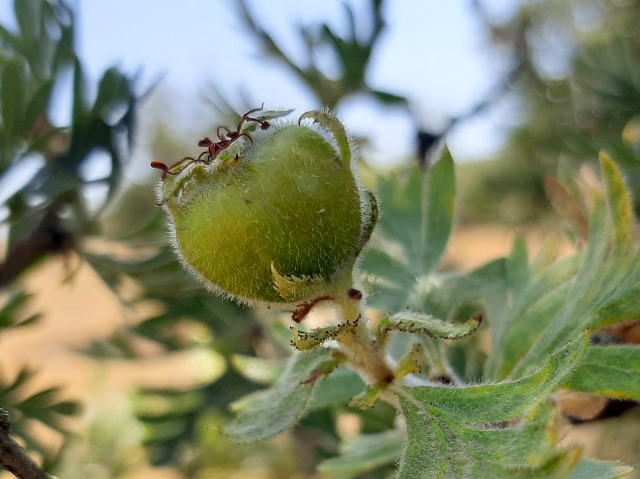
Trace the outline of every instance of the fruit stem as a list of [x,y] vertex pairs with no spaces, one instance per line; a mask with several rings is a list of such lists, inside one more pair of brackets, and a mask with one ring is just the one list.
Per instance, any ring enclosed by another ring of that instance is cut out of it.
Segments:
[[346,295],[335,299],[336,305],[341,314],[343,322],[352,326],[343,328],[336,338],[343,352],[347,358],[347,362],[362,376],[369,385],[387,385],[394,381],[394,371],[389,367],[384,358],[384,347],[375,340],[368,325],[369,321],[362,308],[362,297],[354,298]]

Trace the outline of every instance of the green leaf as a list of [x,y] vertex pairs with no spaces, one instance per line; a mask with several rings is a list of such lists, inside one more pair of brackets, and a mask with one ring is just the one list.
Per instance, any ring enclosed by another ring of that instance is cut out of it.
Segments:
[[320,381],[313,395],[310,410],[317,410],[333,406],[344,406],[354,397],[359,394],[364,390],[366,385],[359,375],[350,369],[342,368],[338,368],[331,372],[329,376]]
[[[603,154],[600,160],[606,196],[595,190],[590,192],[591,211],[589,217],[589,235],[586,249],[575,256],[575,271],[570,261],[560,262],[569,266],[565,271],[570,274],[560,283],[548,273],[560,270],[553,266],[542,272],[536,280],[539,285],[546,283],[551,295],[534,305],[515,309],[512,316],[514,324],[510,325],[508,338],[494,350],[504,363],[501,371],[494,377],[519,376],[528,367],[558,346],[564,337],[571,336],[588,328],[601,327],[637,317],[639,299],[635,286],[640,282],[640,258],[633,254],[632,238],[633,218],[627,189],[616,165],[608,156]],[[523,299],[542,297],[530,288],[522,294]],[[492,368],[498,359],[491,358]]]
[[[414,299],[421,299],[423,285],[436,270],[445,248],[452,228],[455,193],[455,177],[452,157],[446,149],[433,169],[425,174],[416,166],[402,174],[380,179],[375,189],[383,208],[376,231],[380,238],[376,241],[375,235],[370,249],[365,252],[361,265],[366,281],[374,287],[374,293],[370,299],[370,304],[386,311],[396,311],[411,302],[417,308]],[[421,293],[414,298],[414,292]]]
[[633,467],[621,465],[617,462],[613,461],[604,461],[586,458],[583,458],[567,477],[567,479],[616,479],[625,477],[634,471]]
[[24,311],[32,295],[20,291],[16,292],[9,292],[6,302],[0,310],[0,330],[5,329],[24,326],[32,324],[40,319],[40,314],[33,314],[26,317]]
[[79,403],[72,401],[62,401],[57,403],[52,404],[49,408],[53,413],[60,415],[68,416],[72,416],[80,413],[81,409]]
[[557,451],[556,444],[557,434],[554,409],[547,397],[572,370],[587,346],[588,337],[581,335],[551,356],[543,366],[528,376],[516,381],[504,381],[499,383],[461,387],[424,387],[408,389],[400,398],[401,407],[407,423],[407,445],[400,463],[398,479],[419,478],[562,478],[575,466],[580,454],[579,448]]
[[340,450],[340,456],[323,461],[318,467],[319,471],[327,474],[338,475],[342,478],[349,478],[358,474],[362,474],[382,466],[394,463],[400,456],[403,449],[404,433],[396,428],[382,433],[363,435],[341,445]]
[[301,115],[298,121],[300,122],[306,119],[311,119],[327,130],[331,135],[337,146],[340,154],[340,160],[345,167],[349,168],[351,164],[351,149],[349,141],[344,125],[333,115],[326,111],[318,110],[311,110]]
[[372,249],[367,251],[361,263],[361,268],[369,274],[373,275],[382,281],[387,278],[392,279],[395,286],[406,291],[414,286],[416,279],[407,268],[406,264],[392,257],[388,254],[378,249]]
[[428,405],[403,398],[400,403],[407,422],[407,444],[400,462],[397,479],[467,478],[472,479],[548,479],[565,477],[578,460],[581,452],[580,447],[557,451],[555,442],[558,432],[555,424],[553,410],[549,402],[543,402],[528,416],[520,419],[517,425],[504,425],[476,427],[460,420],[455,413],[446,412]]
[[[23,130],[25,134],[27,134],[32,131],[40,115],[46,113],[46,109],[50,98],[53,87],[53,81],[50,80],[42,83],[29,99],[24,118]],[[58,130],[52,127],[51,130]]]
[[76,128],[80,129],[86,121],[90,112],[89,106],[86,98],[87,90],[86,80],[80,60],[76,57],[74,60],[73,96],[72,121],[74,132]]
[[633,234],[633,214],[631,202],[626,185],[618,167],[611,157],[604,153],[600,153],[600,163],[606,191],[607,204],[614,232],[613,242],[615,259],[621,266],[628,264],[632,250]]
[[478,316],[467,320],[461,323],[454,323],[446,322],[428,315],[422,313],[403,311],[392,316],[383,318],[379,324],[379,330],[385,333],[393,330],[426,335],[435,338],[452,340],[461,338],[473,333],[478,329],[482,321],[482,316]]
[[[0,25],[0,40],[5,43],[13,49],[18,51],[22,42],[20,37],[14,34],[10,31],[3,25]],[[6,60],[5,55],[0,55],[0,67]]]
[[23,400],[20,405],[20,409],[26,413],[39,414],[57,399],[60,391],[59,387],[53,387],[38,392]]
[[27,368],[22,368],[14,380],[10,383],[0,378],[0,383],[2,386],[0,389],[0,398],[3,404],[10,404],[17,403],[20,389],[29,381],[34,377],[35,372]]
[[640,347],[634,346],[591,346],[588,350],[578,369],[571,374],[565,386],[576,391],[587,392],[615,398],[640,400]]
[[626,288],[622,285],[616,290],[616,295],[611,298],[599,308],[590,324],[591,328],[600,328],[608,326],[624,321],[636,319],[640,316],[640,295],[636,287]]
[[[520,377],[531,367],[561,345],[565,338],[575,336],[589,327],[598,303],[611,296],[611,291],[617,283],[610,277],[606,261],[609,236],[604,199],[596,193],[590,218],[590,237],[585,251],[575,256],[558,262],[540,274],[517,296],[511,300],[512,308],[508,316],[508,331],[503,342],[495,345],[489,360],[489,377],[501,379],[507,377]],[[613,272],[620,277],[620,271]]]
[[293,426],[303,415],[310,404],[312,394],[319,380],[308,382],[324,363],[332,360],[331,352],[327,349],[319,348],[313,352],[295,354],[290,360],[285,371],[271,388],[253,394],[240,400],[234,405],[239,412],[235,419],[225,427],[225,433],[237,442],[248,443],[258,441],[275,435]]
[[507,273],[507,259],[502,258],[490,262],[470,272],[443,274],[438,280],[439,287],[435,288],[430,288],[426,295],[422,309],[438,317],[447,317],[450,311],[461,304],[467,304],[481,299],[487,305],[495,308],[486,312],[491,322],[492,328],[496,327],[496,323],[500,314],[504,314],[505,308],[507,285],[506,279]]
[[16,58],[8,63],[4,68],[0,80],[0,103],[2,119],[3,132],[5,136],[4,141],[5,145],[10,145],[16,142],[20,133],[22,123],[25,113],[28,80],[26,64],[20,59]]
[[94,115],[102,120],[106,123],[111,123],[111,118],[117,109],[122,109],[124,112],[129,99],[128,78],[121,73],[117,68],[112,67],[105,71],[99,83],[97,95],[93,109]]
[[453,159],[448,149],[446,147],[439,160],[428,173],[423,189],[424,199],[422,229],[423,240],[421,249],[422,255],[410,258],[420,258],[420,264],[421,272],[433,272],[437,267],[447,244],[452,227],[455,202],[455,179]]
[[558,386],[568,373],[575,367],[584,353],[588,339],[585,335],[580,335],[550,357],[546,363],[536,371],[521,379],[513,381],[504,381],[492,384],[473,385],[461,387],[425,387],[412,389],[412,394],[418,401],[454,414],[461,419],[477,423],[491,423],[519,416],[538,401],[543,399]]
[[43,2],[40,0],[15,0],[14,3],[16,18],[22,34],[29,42],[34,41],[40,35],[39,28],[40,27],[41,11]]
[[144,389],[139,391],[134,398],[134,405],[136,412],[136,417],[146,422],[163,421],[167,418],[172,417],[182,417],[191,413],[201,408],[204,399],[202,391],[195,389],[186,392],[178,390],[166,389],[159,389]]
[[[27,431],[30,420],[34,420],[62,433],[67,433],[66,424],[62,421],[63,417],[77,414],[79,410],[79,405],[72,401],[63,401],[59,400],[60,388],[55,387],[33,392],[30,382],[34,376],[34,372],[23,368],[11,383],[0,377],[0,404],[12,414],[16,413],[14,417],[19,417],[24,419],[13,424],[14,434],[26,441],[29,447],[38,450],[45,451],[36,439],[30,436]],[[27,391],[31,394],[25,398]]]
[[408,104],[407,98],[393,94],[381,91],[375,90],[369,91],[375,98],[384,103],[394,105],[401,105],[403,106]]

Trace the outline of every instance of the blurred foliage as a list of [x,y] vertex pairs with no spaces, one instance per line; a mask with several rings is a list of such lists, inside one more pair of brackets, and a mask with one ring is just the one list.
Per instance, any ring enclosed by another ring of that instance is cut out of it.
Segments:
[[[133,129],[133,109],[136,101],[131,80],[115,69],[107,70],[97,86],[96,98],[88,99],[82,65],[74,51],[75,26],[73,11],[63,1],[17,0],[14,6],[17,28],[14,32],[0,25],[0,181],[2,185],[0,209],[1,220],[6,232],[3,240],[7,251],[0,266],[0,285],[3,289],[1,317],[3,329],[32,324],[40,315],[26,313],[31,295],[24,292],[17,280],[22,273],[47,256],[54,254],[68,255],[78,248],[79,237],[96,231],[96,215],[114,195]],[[27,393],[29,381],[35,373],[24,368],[15,378],[2,377],[2,407],[6,408],[15,422],[13,432],[25,442],[27,448],[37,450],[44,458],[54,456],[31,431],[30,422],[40,422],[66,435],[68,429],[61,417],[77,414],[77,403],[59,400],[57,388]],[[66,73],[72,74],[73,103],[70,107],[71,125],[56,126],[49,120],[56,89],[62,88]],[[90,178],[89,172],[97,152],[103,152],[111,173],[101,178]],[[99,202],[90,204],[88,193],[100,187],[106,188]],[[28,164],[32,173],[26,181],[21,182]]]
[[78,414],[78,402],[60,399],[63,393],[61,388],[53,387],[33,392],[33,388],[30,383],[37,372],[24,367],[14,378],[0,377],[0,406],[11,413],[12,427],[12,434],[22,439],[31,450],[39,454],[45,462],[53,466],[57,460],[57,451],[53,451],[41,435],[35,434],[32,428],[34,423],[38,422],[55,431],[65,436],[69,436],[68,424],[64,418]]
[[[36,373],[26,368],[14,377],[0,374],[0,406],[10,411],[16,435],[48,461],[46,466],[68,477],[122,477],[133,467],[127,450],[139,461],[170,465],[188,477],[225,478],[237,470],[249,477],[317,477],[316,467],[330,478],[390,478],[402,449],[395,409],[383,403],[363,412],[346,403],[363,386],[355,374],[340,368],[316,387],[307,412],[294,429],[269,441],[250,446],[233,444],[217,430],[232,421],[228,406],[249,393],[259,398],[264,384],[273,384],[290,356],[289,331],[274,312],[257,312],[223,301],[202,289],[179,265],[166,243],[164,218],[156,207],[151,185],[124,185],[121,174],[134,138],[136,109],[141,96],[134,79],[112,67],[95,83],[87,79],[81,59],[76,55],[74,12],[64,0],[15,0],[16,30],[0,26],[0,216],[7,251],[0,266],[0,331],[33,325],[41,316],[29,308],[33,293],[22,290],[21,278],[46,257],[80,258],[96,272],[124,304],[137,303],[154,306],[156,312],[108,340],[88,345],[84,353],[103,360],[150,358],[138,346],[141,340],[160,345],[158,356],[181,351],[210,353],[222,366],[190,390],[140,390],[133,400],[135,418],[143,433],[132,427],[133,418],[94,421],[85,445],[70,440],[61,463],[55,468],[56,451],[51,451],[32,434],[30,424],[37,421],[67,435],[66,418],[78,413],[79,404],[64,400],[58,387],[35,392],[28,385]],[[498,22],[483,9],[482,1],[473,2],[498,46],[513,53],[513,71],[504,87],[521,103],[522,120],[496,162],[468,167],[474,181],[464,186],[463,219],[518,221],[536,219],[547,203],[544,176],[557,173],[559,157],[566,160],[565,177],[571,175],[577,162],[592,162],[601,148],[613,153],[634,190],[640,189],[640,30],[640,3],[631,1],[544,0],[523,3],[513,16]],[[371,288],[371,304],[388,312],[408,305],[444,316],[458,317],[454,305],[465,299],[464,312],[479,306],[474,300],[482,296],[489,318],[499,318],[503,328],[492,331],[493,339],[505,347],[487,352],[484,336],[470,338],[461,346],[441,348],[429,339],[421,340],[433,357],[432,374],[448,373],[466,383],[485,378],[496,382],[525,376],[524,363],[537,375],[549,370],[538,359],[556,348],[562,331],[546,332],[553,314],[558,314],[568,294],[579,298],[584,291],[570,285],[600,276],[585,290],[620,321],[637,312],[634,274],[620,277],[604,252],[615,247],[607,233],[593,240],[584,252],[545,271],[551,254],[528,263],[526,246],[517,242],[511,257],[499,259],[471,272],[439,274],[437,266],[449,236],[453,210],[440,211],[433,219],[428,250],[422,242],[422,175],[416,169],[376,181],[384,208],[377,240],[363,261],[364,283]],[[405,98],[368,87],[366,70],[385,30],[382,0],[370,0],[364,13],[345,6],[350,31],[340,36],[333,26],[323,23],[298,28],[299,41],[308,51],[304,63],[294,62],[243,0],[236,3],[242,26],[268,57],[295,75],[320,103],[334,109],[352,95],[362,93],[386,104],[410,106]],[[636,365],[636,354],[626,345],[610,349],[589,347],[583,363],[564,383],[578,390],[637,399],[637,381],[619,389],[623,371],[605,366],[620,360]],[[63,88],[72,92],[69,124],[55,125],[50,111]],[[583,328],[597,311],[579,304],[554,328]],[[543,61],[555,51],[544,41],[560,37],[567,55],[561,72],[551,71]],[[540,402],[525,424],[538,434],[554,414]],[[453,199],[452,171],[440,171],[432,194]],[[390,355],[399,360],[416,337],[398,333],[389,342]],[[428,428],[413,428],[408,435],[418,455],[433,456],[433,450],[422,451]],[[438,412],[443,423],[465,433],[466,446],[478,444],[445,408]],[[314,62],[320,51],[331,52],[339,74],[329,74]],[[614,478],[615,466],[582,460],[579,467]],[[402,410],[418,424],[426,411],[404,401]],[[496,420],[510,420],[519,410],[506,401]],[[614,223],[610,211],[598,210],[592,221]],[[505,354],[516,350],[531,359],[516,365]],[[220,116],[234,116],[235,108],[219,99]],[[165,135],[153,143],[155,158],[168,141]],[[370,15],[369,31],[362,31],[359,16]],[[345,434],[339,424],[350,419],[355,425]],[[78,455],[99,468],[78,466]],[[123,291],[133,285],[138,294],[133,300]],[[579,269],[589,255],[596,255],[588,269]],[[550,301],[527,302],[538,293]],[[589,373],[593,364],[599,381],[593,383]],[[507,383],[504,388],[534,393]],[[538,327],[534,336],[528,329],[533,321]],[[549,445],[549,438],[540,436],[540,444]],[[447,132],[435,132],[433,143]],[[26,170],[33,172],[20,184]],[[423,262],[409,261],[416,254]]]
[[[508,144],[491,163],[483,166],[481,175],[468,192],[463,208],[467,215],[482,221],[492,218],[498,222],[503,221],[505,207],[513,212],[507,218],[508,222],[525,222],[539,217],[545,194],[544,176],[556,174],[559,159],[571,164],[592,163],[600,150],[613,154],[621,166],[636,198],[640,185],[640,145],[637,134],[640,109],[640,5],[637,1],[558,0],[524,1],[508,18],[490,15],[489,2],[474,1],[478,17],[485,22],[493,44],[510,56],[514,71],[507,93],[518,106],[519,125],[509,132]],[[519,215],[516,207],[504,203],[523,205]]]
[[[284,66],[286,70],[294,74],[317,99],[317,104],[325,106],[335,111],[342,101],[357,93],[367,93],[383,103],[406,105],[407,99],[390,93],[371,89],[367,84],[366,77],[367,69],[375,48],[384,31],[385,23],[382,13],[383,0],[371,0],[366,6],[370,8],[369,12],[355,12],[352,6],[345,3],[344,8],[349,30],[346,35],[340,36],[330,24],[322,23],[309,27],[297,26],[299,43],[305,46],[305,60],[301,63],[297,63],[288,56],[285,50],[272,36],[250,10],[246,0],[237,0],[239,17],[250,36],[257,42],[264,53]],[[328,54],[335,60],[337,73],[330,75],[317,65],[317,59],[320,53]],[[357,20],[363,16],[368,16],[371,26],[369,31],[361,31],[363,23]]]

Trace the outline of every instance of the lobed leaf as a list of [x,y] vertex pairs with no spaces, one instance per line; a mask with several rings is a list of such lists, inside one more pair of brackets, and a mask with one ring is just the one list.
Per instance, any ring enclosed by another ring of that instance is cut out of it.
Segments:
[[31,382],[35,375],[33,371],[24,367],[11,382],[0,377],[0,404],[7,409],[12,417],[23,419],[12,423],[12,430],[14,435],[23,439],[28,448],[46,454],[49,448],[41,439],[31,434],[32,424],[36,421],[64,434],[68,434],[68,425],[63,421],[64,417],[78,414],[80,408],[78,403],[60,399],[60,388],[55,387],[33,392]]
[[484,384],[459,387],[425,387],[412,389],[412,396],[420,402],[456,415],[459,419],[476,423],[490,423],[514,418],[524,413],[538,401],[543,399],[558,386],[577,364],[586,349],[588,339],[586,335],[580,335],[550,357],[544,365],[524,378],[513,381],[504,381],[493,384]]
[[464,477],[475,478],[541,478],[564,477],[576,464],[580,455],[580,449],[556,450],[557,431],[549,425],[555,423],[553,406],[547,400],[549,393],[556,388],[575,366],[587,346],[588,336],[580,335],[550,357],[544,365],[526,377],[519,380],[492,384],[461,387],[424,387],[408,389],[400,398],[401,407],[407,423],[407,446],[400,464],[398,479],[435,477],[450,478]]
[[517,377],[532,364],[551,352],[567,337],[584,330],[588,327],[588,322],[593,314],[592,309],[597,302],[597,296],[605,291],[600,288],[596,290],[593,286],[600,285],[603,275],[603,263],[606,257],[609,235],[607,227],[604,202],[602,198],[596,198],[590,218],[590,238],[579,269],[563,302],[563,306],[538,334],[530,330],[529,334],[535,338],[529,349],[521,356],[516,358],[510,375]]
[[594,190],[590,192],[589,235],[585,249],[573,256],[550,265],[543,269],[538,268],[525,288],[515,292],[509,312],[503,316],[507,323],[504,338],[493,332],[494,348],[488,363],[489,376],[497,378],[518,377],[561,343],[565,337],[570,337],[588,328],[602,327],[637,317],[640,302],[636,286],[640,280],[640,258],[633,254],[631,231],[633,227],[631,207],[627,190],[616,165],[607,155],[601,155],[602,176],[605,186],[605,196]]
[[472,479],[548,479],[565,477],[578,461],[581,452],[579,447],[557,451],[555,447],[557,428],[549,426],[554,423],[553,409],[548,402],[544,402],[518,423],[488,427],[476,427],[459,419],[455,413],[446,412],[429,405],[401,398],[401,406],[407,422],[407,444],[400,463],[397,479],[428,479],[435,478],[454,479],[462,477]]

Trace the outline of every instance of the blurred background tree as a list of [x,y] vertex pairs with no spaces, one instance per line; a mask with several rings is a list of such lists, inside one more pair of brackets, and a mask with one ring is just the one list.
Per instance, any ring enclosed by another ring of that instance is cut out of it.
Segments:
[[[93,98],[88,98],[82,66],[74,51],[75,36],[73,11],[63,2],[24,1],[14,4],[18,31],[0,27],[0,109],[2,120],[0,127],[0,188],[4,254],[0,266],[3,308],[1,312],[3,330],[28,326],[38,320],[39,314],[26,312],[31,296],[22,289],[19,279],[45,258],[54,255],[67,258],[75,253],[82,255],[82,238],[98,233],[97,218],[113,196],[119,184],[121,168],[127,157],[132,134],[136,98],[131,80],[115,69],[106,70]],[[47,459],[53,457],[30,426],[34,420],[65,435],[67,431],[62,417],[77,413],[77,403],[60,399],[58,387],[29,393],[28,381],[38,372],[25,367],[13,378],[3,374],[0,401],[14,420],[14,434],[24,441],[28,447]],[[49,115],[56,89],[64,75],[72,75],[73,102],[71,125],[54,125]],[[97,162],[106,162],[108,172],[97,178],[93,172]]]
[[[191,388],[140,388],[131,402],[136,418],[108,407],[74,440],[64,417],[78,414],[78,402],[67,400],[59,389],[28,387],[31,379],[48,371],[0,367],[0,406],[10,411],[16,435],[60,477],[94,477],[98,463],[102,477],[124,477],[145,462],[172,467],[184,477],[317,477],[316,464],[336,454],[352,420],[358,422],[362,433],[386,432],[394,423],[395,410],[382,404],[364,413],[330,402],[318,406],[296,429],[274,440],[249,447],[230,444],[213,429],[230,418],[229,403],[271,381],[290,352],[288,331],[275,312],[251,310],[223,301],[200,288],[180,267],[166,243],[164,218],[156,207],[151,183],[126,181],[122,171],[131,154],[141,102],[151,87],[114,67],[106,70],[96,85],[88,81],[78,53],[74,9],[62,0],[15,0],[16,30],[0,27],[0,209],[4,252],[0,269],[1,302],[0,325],[7,340],[15,328],[31,326],[47,311],[34,311],[30,304],[37,291],[26,291],[25,279],[51,257],[66,263],[71,283],[80,263],[97,274],[124,308],[146,306],[144,317],[124,323],[111,338],[86,345],[81,352],[97,360],[158,360],[185,351],[200,357],[214,369]],[[511,63],[502,81],[475,105],[432,130],[415,123],[416,157],[421,162],[462,123],[485,113],[505,99],[518,107],[518,117],[503,149],[491,161],[461,166],[462,221],[530,224],[548,215],[543,178],[557,172],[559,163],[592,162],[601,148],[610,151],[621,162],[634,189],[639,188],[640,88],[640,1],[550,0],[516,2],[509,16],[495,16],[490,2],[470,1],[496,49]],[[345,5],[346,32],[324,22],[299,27],[295,33],[307,56],[294,60],[246,0],[238,0],[233,10],[239,24],[267,59],[293,77],[321,105],[340,110],[348,99],[358,95],[410,112],[418,106],[397,92],[382,91],[369,85],[368,70],[385,34],[384,1],[370,0],[360,11]],[[192,153],[196,141],[176,137],[180,118],[173,118],[173,124],[155,122],[149,143],[152,157],[169,161]],[[215,83],[206,89],[212,104],[211,125],[236,123],[238,113],[253,107],[250,96],[235,103],[225,99]],[[63,434],[65,448],[48,448],[32,430],[34,420]],[[71,93],[69,124],[55,124],[51,115],[66,87]],[[387,477],[392,466],[369,473],[368,478]],[[326,54],[335,61],[329,70],[317,59]],[[271,368],[251,362],[255,356],[270,359]],[[131,421],[141,426],[142,434],[131,429]]]
[[[567,167],[595,160],[598,151],[605,150],[614,155],[623,167],[634,192],[640,187],[638,141],[640,102],[640,32],[637,27],[640,13],[640,7],[637,1],[604,1],[579,0],[564,2],[546,0],[533,2],[523,2],[509,18],[495,18],[481,1],[473,2],[479,17],[483,18],[494,44],[512,58],[513,73],[506,92],[518,106],[518,123],[510,132],[506,144],[493,161],[477,167],[487,175],[475,184],[469,203],[478,218],[486,219],[490,216],[508,221],[530,220],[546,210],[544,176],[557,173],[559,160]],[[499,208],[506,201],[515,203],[517,207]]]

